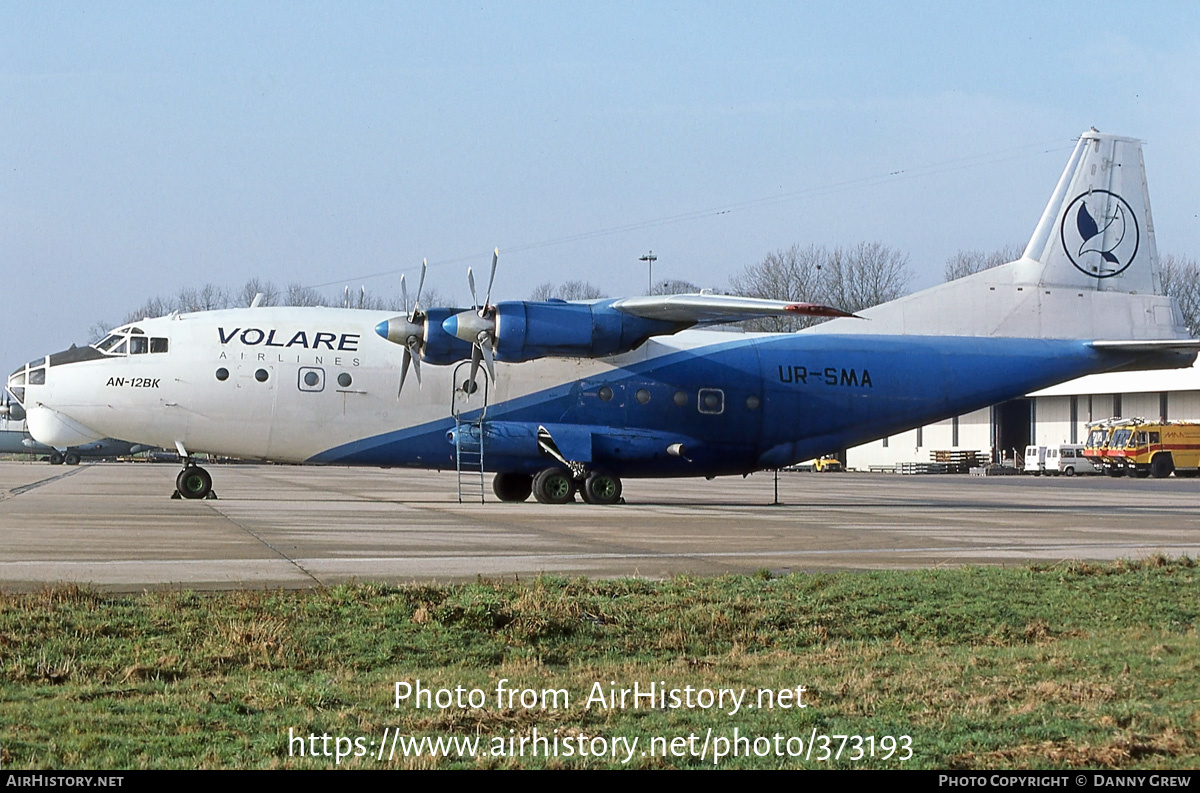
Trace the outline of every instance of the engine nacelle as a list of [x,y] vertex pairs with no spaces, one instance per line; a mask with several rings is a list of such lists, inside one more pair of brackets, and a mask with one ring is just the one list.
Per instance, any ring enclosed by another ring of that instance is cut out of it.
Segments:
[[450,316],[460,313],[464,309],[448,308],[432,308],[425,310],[424,331],[421,359],[425,362],[438,365],[455,363],[459,361],[471,359],[473,345],[446,332],[443,328],[443,322]]
[[677,323],[634,316],[612,308],[613,299],[591,303],[513,301],[500,303],[495,307],[496,325],[495,358],[502,361],[519,362],[549,356],[597,358],[632,350],[654,335],[673,333],[682,327]]

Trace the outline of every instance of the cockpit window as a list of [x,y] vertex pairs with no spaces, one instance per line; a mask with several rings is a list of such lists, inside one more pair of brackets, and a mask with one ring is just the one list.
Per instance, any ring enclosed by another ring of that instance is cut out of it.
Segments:
[[100,341],[92,345],[94,349],[111,356],[137,355],[149,353],[166,353],[169,348],[169,340],[164,337],[148,337],[143,329],[136,327],[122,327],[113,331]]
[[113,348],[124,340],[124,336],[119,334],[114,333],[106,337],[95,345],[96,348],[103,352],[110,352]]

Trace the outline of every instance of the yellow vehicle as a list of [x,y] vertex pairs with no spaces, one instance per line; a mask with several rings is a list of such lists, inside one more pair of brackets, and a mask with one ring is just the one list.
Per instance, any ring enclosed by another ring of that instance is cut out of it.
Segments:
[[813,470],[818,473],[825,472],[839,472],[843,471],[843,467],[841,461],[835,457],[829,456],[824,456],[816,459]]
[[[1145,422],[1143,418],[1128,418],[1115,417],[1104,420],[1091,422],[1087,425],[1088,436],[1081,454],[1090,461],[1095,468],[1110,476],[1116,477],[1123,476],[1126,471],[1122,460],[1118,459],[1119,452],[1113,445],[1113,441],[1119,431],[1127,430]],[[1122,446],[1128,438],[1128,433],[1121,432]]]
[[1110,437],[1108,451],[1111,459],[1124,470],[1136,476],[1143,477],[1165,478],[1173,472],[1180,477],[1193,477],[1200,473],[1200,423],[1184,422],[1144,422],[1116,429]]

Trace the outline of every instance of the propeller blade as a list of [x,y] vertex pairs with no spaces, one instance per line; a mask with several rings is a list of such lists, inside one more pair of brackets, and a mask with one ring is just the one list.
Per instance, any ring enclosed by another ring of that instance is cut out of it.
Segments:
[[402,300],[404,308],[404,312],[406,316],[409,316],[409,320],[411,323],[412,317],[409,311],[409,306],[408,295],[406,287],[406,279],[403,273],[400,280],[400,287]]
[[415,376],[419,387],[421,384],[420,355],[420,342],[417,338],[412,338],[409,343],[408,348],[412,362]]
[[470,290],[472,296],[473,308],[478,311],[479,306],[477,298],[475,283],[472,268],[468,267],[468,278]]
[[469,382],[473,384],[477,384],[477,376],[482,353],[479,345],[475,345],[472,349],[471,368]]
[[484,304],[482,308],[486,311],[488,306],[490,306],[490,298],[498,263],[498,248],[494,249],[493,258],[487,292],[485,298]]
[[402,358],[402,364],[397,399],[401,395],[406,378],[410,363],[414,359],[406,346]]
[[490,337],[485,340],[481,335],[481,341],[477,342],[476,349],[481,351],[484,361],[487,366],[488,373],[492,382],[495,382],[494,355],[492,350]]
[[421,275],[419,282],[417,291],[413,306],[412,314],[409,318],[411,323],[414,321],[419,310],[419,304],[427,269],[427,259],[423,259]]

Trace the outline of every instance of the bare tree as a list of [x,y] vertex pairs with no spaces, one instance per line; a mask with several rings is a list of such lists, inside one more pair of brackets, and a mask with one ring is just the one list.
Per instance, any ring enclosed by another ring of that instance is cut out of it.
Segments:
[[1167,255],[1161,258],[1160,268],[1162,285],[1165,294],[1175,297],[1179,304],[1189,333],[1194,338],[1200,338],[1200,266],[1195,258],[1186,258]]
[[663,295],[686,294],[696,293],[701,290],[697,285],[689,281],[678,279],[666,279],[653,285],[651,292],[652,295]]
[[607,296],[602,290],[588,282],[577,280],[570,280],[556,287],[550,281],[536,286],[531,295],[530,299],[536,301],[543,301],[551,299],[572,300],[589,300],[603,298]]
[[169,314],[177,308],[176,302],[168,298],[157,296],[145,301],[142,305],[126,314],[122,324],[134,322],[146,318],[160,317]]
[[[730,292],[758,298],[824,303],[853,312],[894,299],[905,294],[912,277],[907,256],[881,243],[871,242],[848,248],[837,247],[831,250],[813,245],[802,248],[798,246],[770,253],[760,262],[747,267],[730,281]],[[774,332],[791,332],[823,320],[807,317],[772,317],[746,323],[747,329]]]
[[199,288],[185,287],[181,288],[177,294],[174,308],[182,312],[190,312],[205,311],[226,308],[231,304],[228,292],[222,287],[209,283]]
[[[746,267],[730,280],[730,292],[750,297],[813,302],[819,301],[821,294],[821,270],[826,254],[824,249],[812,244],[804,248],[794,245],[789,248],[768,253],[762,261]],[[814,319],[806,317],[789,318],[771,317],[746,323],[746,329],[769,332],[791,332],[812,324]]]
[[912,277],[907,255],[895,249],[878,242],[863,242],[852,248],[834,248],[830,253],[822,274],[824,302],[846,311],[857,312],[897,298],[907,293]]
[[945,280],[950,281],[1015,261],[1020,258],[1023,252],[1023,247],[1016,244],[1010,244],[990,253],[977,250],[970,250],[960,251],[947,260],[945,266]]
[[327,305],[324,297],[314,289],[297,283],[287,285],[282,305],[291,306],[318,306]]
[[257,278],[252,278],[247,281],[238,294],[236,301],[239,306],[250,306],[256,296],[261,293],[262,297],[258,305],[263,307],[276,305],[280,296],[278,288],[271,281],[262,281]]

